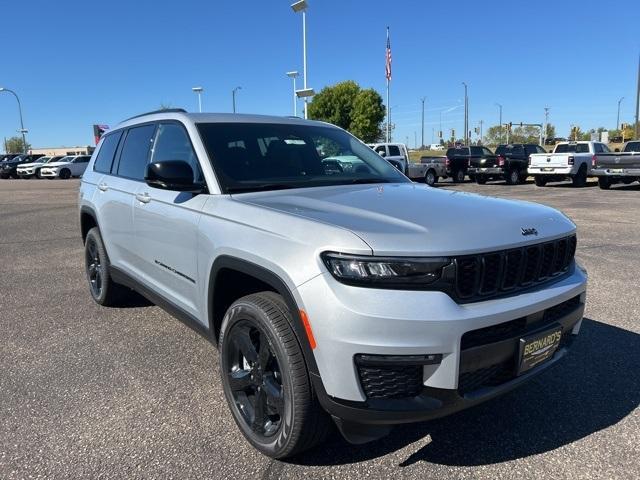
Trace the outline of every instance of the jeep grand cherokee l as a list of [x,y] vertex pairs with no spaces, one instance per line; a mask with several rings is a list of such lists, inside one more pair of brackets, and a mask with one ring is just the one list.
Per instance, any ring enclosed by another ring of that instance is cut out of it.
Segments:
[[[91,295],[101,305],[118,305],[132,288],[192,326],[218,346],[221,383],[230,411],[240,431],[255,448],[272,457],[287,457],[322,442],[333,423],[350,442],[361,443],[386,435],[393,425],[439,417],[507,392],[561,360],[579,330],[585,303],[587,273],[575,262],[576,226],[562,213],[538,204],[497,199],[414,184],[364,144],[337,126],[294,118],[224,114],[194,114],[168,110],[131,118],[103,136],[80,183],[79,206],[87,278]],[[430,209],[405,208],[419,203]]]

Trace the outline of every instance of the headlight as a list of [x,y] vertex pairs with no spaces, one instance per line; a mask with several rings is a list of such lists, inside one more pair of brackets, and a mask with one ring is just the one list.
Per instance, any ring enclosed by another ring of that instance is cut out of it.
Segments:
[[373,286],[383,288],[405,288],[418,289],[436,282],[441,277],[443,268],[451,263],[451,259],[440,257],[425,258],[360,256],[329,252],[325,252],[321,256],[324,263],[333,276],[342,283],[361,286]]

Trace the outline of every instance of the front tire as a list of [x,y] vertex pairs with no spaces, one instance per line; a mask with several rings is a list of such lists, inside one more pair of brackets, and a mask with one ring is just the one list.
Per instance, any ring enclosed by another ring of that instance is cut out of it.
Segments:
[[71,178],[71,172],[70,170],[65,168],[66,169],[62,169],[59,174],[59,178],[63,179],[67,179]]
[[245,438],[258,450],[271,458],[284,458],[308,449],[322,442],[330,431],[331,419],[321,408],[315,396],[300,345],[291,327],[291,313],[282,298],[274,292],[261,292],[246,296],[233,303],[226,313],[222,324],[219,342],[220,369],[225,396],[234,419]]
[[121,285],[116,283],[111,279],[109,271],[109,260],[98,227],[93,227],[87,234],[85,241],[85,269],[91,295],[95,302],[103,306],[120,306],[126,302],[127,293],[127,289]]
[[547,179],[543,176],[537,175],[535,176],[534,177],[535,185],[539,187],[543,187],[546,185],[547,181]]

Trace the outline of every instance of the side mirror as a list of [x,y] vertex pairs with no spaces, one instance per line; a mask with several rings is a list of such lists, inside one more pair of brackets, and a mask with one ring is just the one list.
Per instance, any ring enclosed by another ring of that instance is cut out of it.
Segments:
[[386,158],[386,152],[384,151],[380,152],[379,151],[379,155],[384,158],[385,156]]
[[616,152],[620,152],[620,148],[615,148],[614,152],[615,151]]
[[195,194],[204,192],[205,185],[194,183],[194,175],[192,167],[186,162],[181,160],[169,160],[151,163],[147,165],[145,175],[145,182],[151,187],[168,190],[190,192]]

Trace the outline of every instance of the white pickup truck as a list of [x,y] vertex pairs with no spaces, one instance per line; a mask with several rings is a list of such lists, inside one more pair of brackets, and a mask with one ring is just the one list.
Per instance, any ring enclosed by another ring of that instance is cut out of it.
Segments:
[[367,145],[399,170],[406,175],[408,172],[409,159],[410,159],[406,145],[401,143],[376,143]]
[[621,153],[616,148],[616,152],[612,153],[597,155],[592,169],[592,174],[598,178],[599,187],[602,189],[609,189],[611,185],[618,183],[630,184],[634,181],[640,181],[640,141],[631,141],[626,143]]
[[600,142],[586,141],[563,142],[556,145],[553,153],[531,154],[529,158],[528,174],[534,176],[536,186],[545,186],[548,181],[562,181],[570,177],[574,187],[584,187],[588,176],[590,176],[595,157],[599,154],[611,153],[606,144]]

